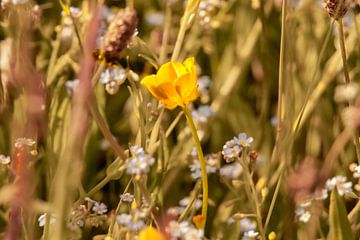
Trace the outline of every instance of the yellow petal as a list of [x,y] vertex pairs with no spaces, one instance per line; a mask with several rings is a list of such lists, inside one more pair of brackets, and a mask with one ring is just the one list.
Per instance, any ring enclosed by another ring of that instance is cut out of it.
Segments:
[[179,94],[182,101],[182,102],[186,104],[196,99],[198,94],[197,87],[197,83],[196,79],[192,77],[192,73],[188,73],[180,77],[176,80],[176,89]]
[[181,63],[175,62],[169,62],[164,64],[160,67],[160,68],[157,74],[157,84],[160,84],[166,82],[173,82],[180,76],[187,73],[186,69]]
[[181,98],[180,97],[177,92],[173,83],[166,82],[157,86],[156,90],[155,88],[156,94],[163,96],[161,97],[163,98],[159,99],[167,108],[168,108],[172,109],[179,105],[182,106]]
[[165,236],[159,232],[159,231],[152,227],[147,227],[140,232],[138,240],[166,240]]
[[156,77],[153,73],[152,75],[146,76],[146,77],[142,79],[140,83],[144,85],[145,87],[149,88],[149,86],[156,85]]

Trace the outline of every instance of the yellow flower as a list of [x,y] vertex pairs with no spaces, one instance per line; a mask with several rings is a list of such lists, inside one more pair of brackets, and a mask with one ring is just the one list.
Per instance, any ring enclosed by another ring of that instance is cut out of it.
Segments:
[[147,227],[140,232],[138,240],[166,240],[166,239],[163,234],[162,235],[159,231],[152,227]]
[[179,106],[184,107],[190,102],[195,100],[198,96],[197,76],[196,73],[195,61],[193,57],[186,59],[183,63],[175,62],[169,62],[162,65],[156,75],[150,75],[145,77],[141,82],[151,93],[152,95],[165,105],[166,108],[173,109]]

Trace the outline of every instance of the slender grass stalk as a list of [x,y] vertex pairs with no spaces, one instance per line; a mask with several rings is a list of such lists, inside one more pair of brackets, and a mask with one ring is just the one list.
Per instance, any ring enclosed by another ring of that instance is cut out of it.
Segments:
[[165,15],[164,32],[163,32],[161,49],[160,50],[159,63],[161,64],[165,61],[167,54],[168,44],[171,26],[171,22],[172,14],[170,4],[166,4]]
[[[113,230],[116,220],[116,216],[119,214],[121,205],[122,203],[122,199],[120,198],[119,202],[115,211],[114,216],[111,220],[111,222],[109,226],[107,236],[112,236]],[[130,187],[133,180],[133,178],[131,178],[124,190],[123,193],[123,194],[127,192]]]
[[201,145],[197,131],[192,117],[186,105],[183,109],[184,113],[186,117],[194,139],[200,163],[201,170],[202,176],[202,197],[203,195],[202,202],[202,215],[204,218],[204,223],[203,228],[205,228],[207,218],[208,202],[208,180],[206,170],[206,164],[203,153]]
[[[347,63],[346,49],[345,44],[345,39],[343,27],[343,21],[341,17],[338,21],[339,40],[341,53],[343,64],[343,70],[346,84],[349,84],[351,81],[349,74]],[[360,147],[359,134],[358,130],[355,130],[354,137],[354,141],[356,152],[358,163],[360,163]]]
[[287,6],[287,0],[283,0],[282,3],[282,8],[281,29],[281,34],[280,53],[279,68],[278,89],[278,100],[277,117],[278,121],[277,126],[276,140],[277,142],[279,138],[282,125],[283,117],[282,107],[283,101],[283,85],[284,81],[285,65],[284,67],[285,61],[285,55],[286,41],[285,37],[286,29],[286,18],[287,12],[286,14]]
[[241,163],[243,167],[244,171],[243,171],[246,183],[245,186],[246,191],[248,195],[249,201],[251,201],[256,214],[256,220],[260,235],[262,239],[266,239],[265,236],[264,228],[263,228],[261,212],[258,195],[257,194],[254,182],[252,176],[250,172],[249,165],[246,152],[243,152],[242,155],[243,155]]

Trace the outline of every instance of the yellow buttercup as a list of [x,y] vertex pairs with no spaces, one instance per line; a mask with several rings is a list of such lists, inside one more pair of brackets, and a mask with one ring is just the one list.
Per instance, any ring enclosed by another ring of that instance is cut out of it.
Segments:
[[155,74],[147,76],[143,79],[142,79],[141,83],[150,91],[152,95],[165,105],[166,108],[173,109],[179,106],[184,108],[188,103],[194,101],[198,96],[197,76],[196,73],[195,61],[193,57],[187,59],[182,63],[173,61],[163,64],[158,71],[156,75]]

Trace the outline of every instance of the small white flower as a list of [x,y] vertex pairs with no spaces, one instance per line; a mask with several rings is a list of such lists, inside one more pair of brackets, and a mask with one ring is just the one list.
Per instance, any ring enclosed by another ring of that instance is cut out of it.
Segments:
[[[184,198],[179,201],[179,205],[184,207],[188,206],[190,202],[190,198],[188,197],[186,197]],[[196,199],[193,204],[193,206],[194,204],[196,209],[200,209],[202,205],[202,201],[200,199]]]
[[92,209],[96,214],[100,215],[104,214],[108,211],[107,206],[103,203],[95,202],[92,208]]
[[128,193],[123,193],[125,194],[121,194],[120,197],[121,201],[124,202],[129,202],[129,203],[133,202],[134,198],[134,196],[132,194]]
[[232,146],[228,146],[226,143],[223,148],[222,155],[223,155],[225,159],[229,159],[239,157],[239,153],[240,154],[242,150],[241,150],[240,146],[236,145]]
[[1,155],[0,156],[0,164],[5,165],[6,165],[10,164],[11,160],[9,156]]
[[132,221],[132,216],[128,214],[123,213],[121,214],[116,217],[116,221],[121,225],[125,225],[125,226],[131,223]]
[[[191,175],[194,180],[201,178],[201,168],[200,163],[196,158],[193,162],[193,164],[189,165],[190,171],[191,171]],[[211,166],[207,164],[206,167],[206,172],[209,173],[215,173],[217,169],[216,167],[212,166]]]
[[253,142],[253,138],[251,137],[247,137],[246,133],[240,133],[237,138],[236,136],[234,139],[235,143],[239,145],[239,146],[244,148],[245,147],[250,147],[251,143]]
[[355,167],[353,171],[353,177],[356,178],[360,178],[360,165],[359,165]]
[[244,234],[242,238],[242,240],[254,239],[255,238],[259,235],[259,233],[253,230],[249,230],[251,231],[244,232]]
[[[45,226],[47,213],[43,213],[45,214],[40,215],[38,219],[38,223],[40,227],[41,227]],[[50,224],[54,224],[56,220],[56,217],[54,215],[50,215]]]
[[214,113],[208,105],[202,105],[204,106],[200,106],[198,109],[194,110],[191,112],[192,116],[196,122],[201,123],[206,123],[209,117],[213,115],[214,115]]
[[15,141],[14,147],[15,146],[17,148],[19,148],[25,145],[31,147],[35,145],[36,143],[36,141],[32,139],[28,138],[17,138]]
[[310,220],[311,216],[311,213],[307,210],[304,209],[306,208],[299,206],[298,206],[295,211],[295,215],[296,215],[299,221],[306,223]]
[[240,231],[243,232],[248,232],[252,230],[255,230],[257,226],[256,224],[257,223],[253,221],[248,218],[244,218],[240,220]]
[[129,151],[131,151],[133,156],[126,164],[126,171],[127,173],[132,175],[145,174],[149,171],[150,167],[154,164],[155,160],[151,155],[145,152],[144,151],[141,147],[136,146],[132,146]]
[[324,200],[328,197],[328,193],[327,189],[319,189],[321,190],[317,190],[314,194],[314,199],[317,200]]
[[340,196],[343,196],[344,194],[352,191],[352,182],[346,182],[347,180],[348,179],[344,176],[339,175],[327,180],[325,185],[327,190],[330,191],[331,191],[336,187],[337,190]]
[[72,96],[76,87],[79,85],[80,81],[79,79],[73,79],[75,80],[70,80],[65,82],[66,89],[69,96]]
[[235,179],[239,178],[243,171],[243,169],[240,163],[236,162],[235,163],[229,164],[226,165],[221,168],[220,169],[220,175],[221,175],[226,178],[231,179]]

